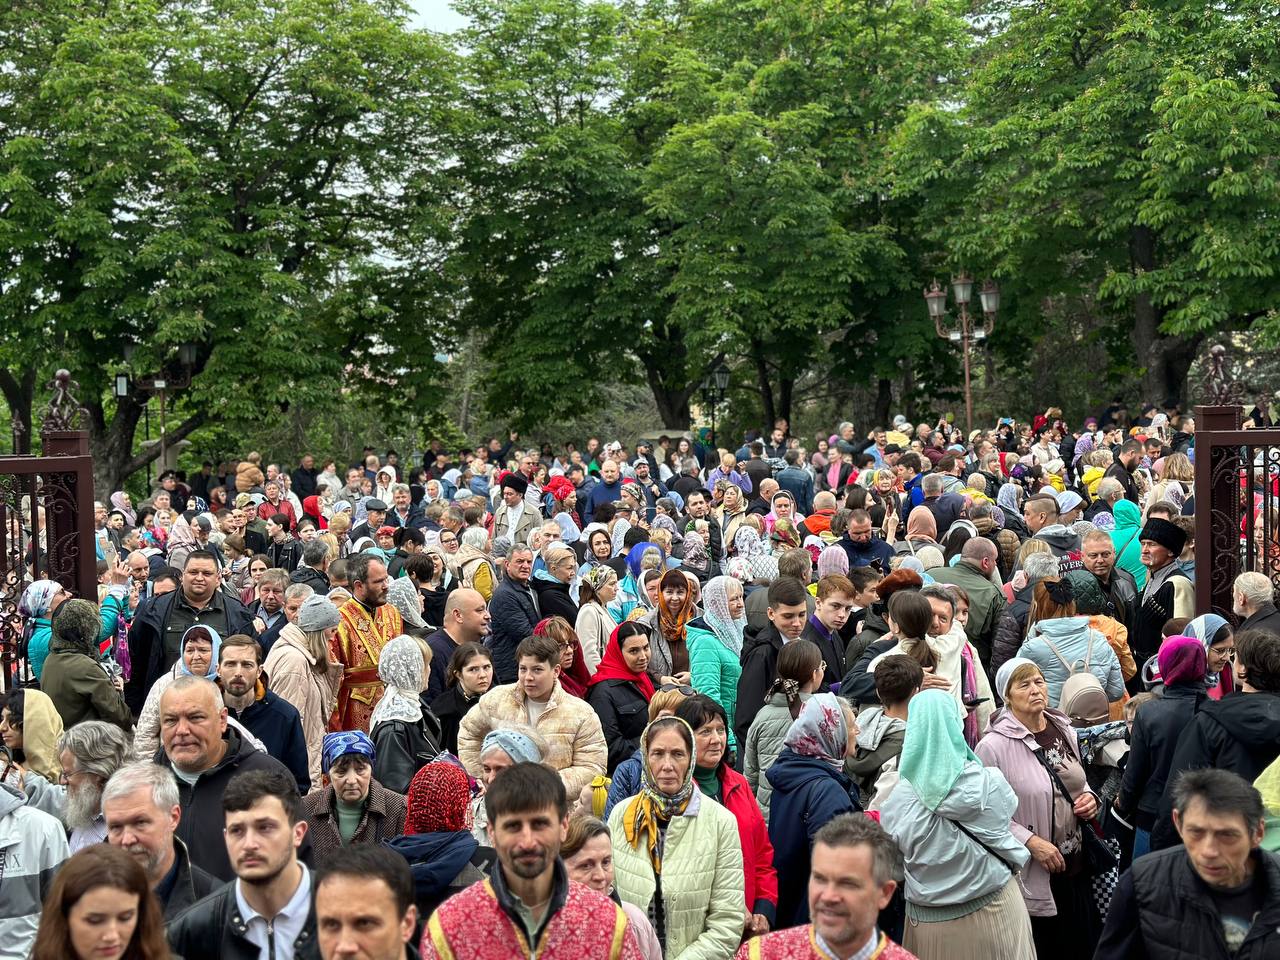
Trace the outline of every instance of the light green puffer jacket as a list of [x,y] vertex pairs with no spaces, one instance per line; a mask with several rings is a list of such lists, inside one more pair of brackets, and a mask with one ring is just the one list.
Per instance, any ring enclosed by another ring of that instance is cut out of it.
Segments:
[[[744,769],[745,775],[755,794],[766,822],[769,818],[772,787],[765,774],[784,748],[784,739],[793,721],[784,693],[773,693],[757,714],[749,730],[744,748]],[[800,693],[801,702],[809,699],[811,693]]]
[[[669,960],[726,960],[734,955],[740,945],[746,914],[742,849],[736,818],[715,800],[702,796],[696,787],[684,815],[673,818],[667,830],[663,851],[663,898],[666,914],[665,957]],[[609,818],[614,853],[615,887],[621,899],[646,911],[655,894],[656,882],[649,854],[642,841],[639,851],[627,843],[623,822],[629,801],[618,802]]]

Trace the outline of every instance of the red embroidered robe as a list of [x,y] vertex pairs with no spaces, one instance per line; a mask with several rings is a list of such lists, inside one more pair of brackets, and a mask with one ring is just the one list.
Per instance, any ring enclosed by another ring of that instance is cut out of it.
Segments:
[[[803,925],[753,938],[741,947],[734,960],[826,960],[830,955],[820,949],[813,935],[812,925]],[[869,960],[917,960],[915,956],[880,933],[878,943]]]
[[378,663],[382,650],[390,640],[403,633],[402,617],[395,607],[387,603],[375,608],[373,613],[352,597],[339,608],[340,620],[338,630],[331,642],[332,660],[342,663],[344,668],[334,711],[329,724],[330,731],[357,730],[368,732],[371,713],[383,694],[384,685],[378,676]]

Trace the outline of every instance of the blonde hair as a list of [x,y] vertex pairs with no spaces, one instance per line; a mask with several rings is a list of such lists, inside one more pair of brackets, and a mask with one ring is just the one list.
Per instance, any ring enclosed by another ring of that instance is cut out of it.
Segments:
[[1166,457],[1163,466],[1162,481],[1176,480],[1185,483],[1195,482],[1194,468],[1187,456],[1181,453],[1174,453]]
[[664,711],[674,712],[688,697],[678,690],[658,690],[653,695],[648,706],[648,715],[650,723],[657,719]]
[[1019,568],[1023,567],[1027,558],[1036,553],[1051,553],[1051,549],[1046,541],[1034,539],[1028,539],[1019,548],[1016,555],[1015,565]]
[[1131,722],[1135,719],[1138,709],[1143,705],[1151,701],[1159,698],[1155,692],[1145,691],[1135,695],[1124,703],[1122,710],[1122,717],[1126,722]]

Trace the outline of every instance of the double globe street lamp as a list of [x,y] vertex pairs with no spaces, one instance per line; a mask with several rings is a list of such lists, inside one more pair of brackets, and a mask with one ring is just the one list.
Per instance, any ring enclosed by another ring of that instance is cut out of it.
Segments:
[[715,417],[717,405],[723,402],[729,385],[731,373],[726,364],[721,359],[708,373],[701,384],[701,388],[704,404],[710,408],[711,426],[711,434],[710,439],[712,448],[717,450],[716,439]]
[[967,274],[961,274],[951,280],[952,291],[959,310],[958,318],[951,318],[947,312],[947,292],[935,279],[923,293],[938,336],[961,346],[963,355],[966,416],[966,439],[972,433],[971,350],[972,343],[985,340],[992,332],[1000,301],[999,287],[991,280],[986,280],[979,292],[983,321],[978,325],[968,309],[971,300],[974,282]]

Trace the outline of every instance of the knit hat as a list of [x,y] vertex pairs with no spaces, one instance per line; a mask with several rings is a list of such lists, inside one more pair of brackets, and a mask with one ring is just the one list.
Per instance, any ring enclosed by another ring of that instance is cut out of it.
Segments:
[[520,473],[510,472],[502,477],[500,484],[500,489],[511,489],[523,496],[528,488],[528,482]]
[[323,595],[314,594],[304,600],[299,609],[296,621],[297,627],[304,632],[310,633],[337,627],[340,621],[338,608]]
[[81,599],[70,599],[65,601],[55,610],[51,620],[51,650],[66,650],[97,658],[98,650],[98,636],[101,630],[101,620],[97,606],[89,601]]
[[1175,557],[1180,555],[1186,544],[1186,534],[1176,525],[1170,521],[1158,518],[1148,518],[1139,535],[1139,541],[1152,541],[1164,547],[1172,553]]
[[483,757],[490,749],[497,748],[503,751],[516,763],[525,762],[538,763],[542,762],[541,752],[530,738],[519,731],[507,728],[493,730],[483,738],[479,756]]
[[1100,584],[1096,577],[1089,571],[1082,569],[1070,570],[1066,575],[1072,586],[1078,614],[1091,616],[1103,613],[1106,608],[1106,599]]

